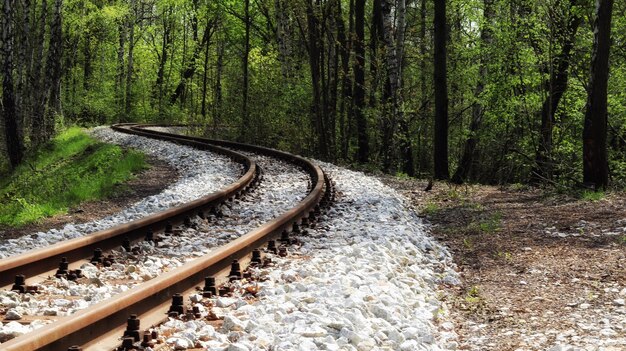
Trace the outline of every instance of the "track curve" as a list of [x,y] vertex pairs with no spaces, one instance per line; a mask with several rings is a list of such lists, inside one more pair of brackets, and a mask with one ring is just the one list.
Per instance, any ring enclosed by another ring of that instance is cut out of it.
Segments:
[[[254,161],[225,147],[240,149],[269,155],[298,165],[312,178],[306,197],[290,210],[241,237],[198,259],[184,265],[178,269],[171,271],[119,295],[115,299],[104,301],[54,323],[37,330],[36,335],[27,334],[0,345],[7,350],[63,350],[74,344],[84,344],[90,349],[97,349],[93,340],[100,340],[110,334],[112,326],[123,326],[130,314],[143,315],[155,310],[162,309],[164,304],[168,304],[172,294],[192,289],[208,275],[213,275],[228,268],[233,259],[240,259],[267,241],[285,231],[290,231],[294,225],[318,210],[320,202],[329,202],[332,193],[329,179],[325,176],[320,167],[301,157],[272,149],[231,142],[211,140],[149,130],[144,126],[129,124],[112,126],[117,131],[170,141],[212,151],[217,150],[244,164],[244,174],[239,180],[228,187],[228,191],[220,191],[222,198],[228,198],[248,187],[252,181],[257,168]],[[125,228],[115,228],[88,236],[83,246],[68,241],[45,250],[46,260],[55,266],[62,255],[68,255],[60,248],[71,248],[85,256],[89,256],[94,246],[93,241],[97,237],[115,238],[125,234],[113,235],[119,231],[126,230],[144,236],[147,226],[162,227],[169,220],[180,220],[200,207],[213,206],[218,199],[212,194],[202,199],[169,210],[167,219],[160,213],[120,226]],[[22,268],[18,263],[35,259],[27,254],[0,261],[0,276],[6,277]],[[119,247],[119,238],[114,244]]]

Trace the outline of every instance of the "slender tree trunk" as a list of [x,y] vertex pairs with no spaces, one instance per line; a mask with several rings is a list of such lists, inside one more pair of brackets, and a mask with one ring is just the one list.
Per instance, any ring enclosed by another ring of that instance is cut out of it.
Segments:
[[396,26],[396,39],[394,35],[393,20],[391,11],[393,0],[383,0],[381,5],[383,26],[383,37],[385,45],[385,56],[387,72],[386,80],[389,92],[388,99],[384,100],[383,117],[383,135],[382,145],[383,171],[387,172],[391,165],[394,146],[394,136],[397,123],[402,119],[400,107],[402,103],[400,94],[401,78],[401,66],[403,38],[404,25],[403,21],[405,8],[404,4],[404,0],[400,0],[395,10],[395,14],[398,20]]
[[[202,87],[202,93],[201,112],[203,123],[206,123],[206,106],[207,84],[207,80],[209,65],[208,67],[209,57],[209,46],[208,43],[205,47],[205,53],[203,69],[204,68],[203,74]],[[207,26],[209,25],[208,18],[207,19]]]
[[[328,43],[328,57],[327,80],[328,88],[324,90],[327,91],[327,103],[326,118],[325,122],[326,130],[324,134],[331,134],[326,136],[328,147],[328,155],[332,161],[336,159],[336,127],[337,109],[339,85],[339,54],[340,50],[338,38],[338,29],[339,13],[334,1],[326,5],[329,7],[328,26],[328,30],[326,34],[326,38]],[[333,0],[336,2],[340,2],[340,0]]]
[[125,106],[124,110],[125,114],[125,120],[129,120],[130,115],[132,110],[133,103],[132,80],[133,82],[134,64],[135,24],[135,0],[130,0],[130,13],[127,20],[128,31],[129,35],[128,40],[128,54],[127,59],[126,82],[126,89]]
[[592,58],[590,79],[583,134],[583,182],[597,189],[604,189],[608,184],[608,163],[606,142],[607,138],[607,91],[609,67],[610,35],[613,0],[596,0],[596,17],[594,25],[594,46]]
[[311,119],[311,124],[317,138],[317,152],[320,157],[326,158],[327,154],[327,145],[325,141],[324,118],[324,108],[322,100],[322,95],[323,85],[321,87],[323,74],[321,73],[323,61],[320,59],[322,54],[321,42],[319,30],[320,25],[314,7],[316,7],[312,0],[307,3],[308,48],[309,60],[313,91],[312,112]]
[[447,31],[446,24],[446,0],[434,0],[434,65],[435,99],[435,123],[434,146],[434,178],[441,180],[448,179],[449,175],[448,164],[448,104],[447,81],[446,50]]
[[60,93],[61,77],[62,39],[62,20],[61,16],[62,0],[55,0],[54,7],[54,12],[50,28],[50,34],[47,63],[46,64],[46,83],[45,87],[48,91],[45,110],[45,132],[44,136],[46,141],[54,135],[55,123],[55,116],[61,114],[61,104]]
[[293,72],[292,64],[293,56],[291,41],[291,28],[288,16],[288,8],[284,2],[284,0],[274,0],[274,6],[277,26],[276,27],[276,36],[278,47],[279,60],[281,63],[281,72],[284,78],[288,78],[292,76]]
[[32,90],[33,101],[32,108],[31,135],[30,136],[32,146],[36,147],[45,141],[45,108],[46,104],[45,97],[46,95],[44,87],[43,71],[45,32],[48,6],[46,0],[42,0],[41,11],[39,18],[37,34],[35,41],[33,53],[33,64],[29,80]]
[[83,89],[87,92],[90,88],[90,84],[92,73],[92,55],[91,40],[91,36],[88,32],[85,35],[83,51],[84,58],[83,67]]
[[[384,41],[384,32],[382,2],[385,0],[373,0],[372,11],[369,48],[370,52],[370,82],[368,104],[370,108],[375,108],[378,103],[377,93],[379,88],[380,79],[378,71],[380,63],[379,53],[379,47]],[[385,88],[384,90],[382,100],[385,101],[390,96]]]
[[213,126],[214,135],[216,135],[218,126],[221,122],[222,100],[222,82],[221,84],[223,68],[224,48],[225,44],[221,40],[216,44],[217,54],[216,81],[214,91],[213,116]]
[[426,30],[426,10],[427,0],[421,0],[420,9],[419,45],[420,61],[420,100],[422,107],[419,113],[420,119],[417,145],[419,157],[418,158],[418,171],[430,170],[430,159],[428,150],[422,145],[422,138],[427,139],[430,133],[428,129],[430,116],[427,100],[428,99],[427,74],[426,67],[427,59]]
[[[536,165],[533,171],[532,177],[539,180],[552,178],[552,164],[553,132],[555,121],[555,117],[558,106],[567,88],[568,84],[570,60],[570,53],[573,48],[574,42],[578,28],[583,19],[570,8],[570,18],[563,28],[558,31],[563,40],[561,51],[551,62],[551,71],[546,100],[542,103],[539,146],[536,153]],[[576,0],[572,0],[570,6],[572,8],[575,4]]]
[[462,155],[456,170],[451,180],[454,183],[460,184],[467,180],[471,170],[478,142],[478,132],[481,126],[484,113],[484,107],[480,99],[484,90],[487,73],[487,65],[489,62],[489,56],[485,53],[491,49],[492,37],[491,21],[494,16],[493,0],[484,0],[483,24],[481,28],[481,51],[479,61],[479,75],[474,94],[476,101],[472,108],[472,119],[470,125],[470,135],[466,141]]
[[14,0],[3,0],[3,7],[2,30],[2,61],[3,59],[2,70],[3,77],[2,86],[2,113],[3,115],[5,136],[10,165],[13,169],[22,161],[23,155],[23,144],[18,127],[15,102],[15,95],[13,77],[13,49],[14,33],[13,29]]
[[355,38],[354,45],[355,49],[354,78],[354,111],[357,128],[358,148],[358,155],[357,160],[361,163],[367,163],[369,159],[369,144],[367,130],[367,120],[364,112],[365,106],[365,73],[364,75],[365,59],[364,30],[365,16],[365,0],[355,0]]
[[119,116],[118,121],[125,121],[126,119],[125,112],[125,88],[124,84],[126,75],[125,74],[125,58],[126,34],[127,36],[126,30],[125,21],[120,21],[118,26],[119,36],[119,44],[117,54],[117,64],[116,89],[117,103]]
[[16,43],[18,48],[17,78],[16,95],[16,109],[18,128],[21,138],[23,137],[26,120],[30,114],[30,92],[31,88],[28,85],[32,55],[31,37],[30,28],[30,10],[31,4],[30,0],[23,0],[18,4],[21,4],[20,16],[16,23],[22,24],[19,28],[19,35],[15,36],[20,40]]
[[179,98],[180,98],[184,91],[188,80],[194,75],[196,67],[195,63],[198,58],[202,52],[204,45],[208,45],[213,32],[214,21],[211,21],[209,27],[208,25],[205,29],[202,37],[202,41],[197,43],[192,56],[190,60],[186,62],[186,67],[182,75],[181,80],[175,89],[173,93],[170,98],[170,103],[174,105]]
[[249,82],[249,63],[250,41],[250,0],[245,0],[244,13],[245,36],[244,41],[244,51],[242,59],[243,75],[242,100],[242,129],[240,133],[240,138],[247,141],[247,137],[250,136],[250,126],[248,106]]
[[[342,16],[341,1],[337,1],[338,23],[338,31],[339,51],[341,56],[342,80],[342,97],[339,109],[339,133],[340,157],[345,161],[348,157],[348,149],[349,141],[348,128],[346,114],[350,115],[352,110],[351,108],[352,92],[352,83],[350,77],[349,70],[351,47],[351,40],[346,38],[345,25]],[[352,30],[352,19],[350,18],[350,23],[349,34]],[[348,111],[346,111],[346,106],[348,106]]]
[[163,13],[163,34],[161,52],[159,56],[159,63],[155,85],[155,91],[153,95],[156,96],[159,110],[159,114],[162,118],[163,110],[163,100],[164,90],[163,86],[165,75],[166,66],[168,59],[169,48],[171,44],[171,39],[172,21],[170,17],[172,13],[172,8],[168,7]]

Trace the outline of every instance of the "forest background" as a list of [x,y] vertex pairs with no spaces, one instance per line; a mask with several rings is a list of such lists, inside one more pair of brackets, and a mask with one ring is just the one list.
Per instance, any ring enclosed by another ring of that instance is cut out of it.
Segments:
[[[205,135],[265,145],[364,169],[411,176],[450,178],[455,182],[508,183],[538,182],[567,188],[583,184],[583,132],[591,87],[595,49],[604,23],[610,30],[606,124],[610,185],[626,187],[626,2],[573,0],[91,0],[3,0],[1,57],[3,118],[0,127],[0,173],[7,172],[29,153],[45,144],[58,131],[71,125],[92,126],[121,122],[190,123]],[[599,20],[601,6],[610,6],[609,19]]]

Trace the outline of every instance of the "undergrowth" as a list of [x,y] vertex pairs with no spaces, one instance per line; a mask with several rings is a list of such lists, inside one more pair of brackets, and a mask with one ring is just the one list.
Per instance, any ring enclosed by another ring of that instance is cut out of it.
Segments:
[[28,156],[12,173],[0,180],[0,226],[18,227],[35,222],[42,218],[65,212],[70,208],[84,201],[99,199],[112,195],[116,190],[116,185],[132,178],[134,173],[147,167],[144,155],[136,151],[122,149],[118,146],[99,142],[90,137],[78,128],[71,128],[61,134],[33,154]]

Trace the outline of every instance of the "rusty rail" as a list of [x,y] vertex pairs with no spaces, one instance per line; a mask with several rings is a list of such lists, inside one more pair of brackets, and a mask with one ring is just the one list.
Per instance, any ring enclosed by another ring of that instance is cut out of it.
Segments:
[[[0,287],[10,285],[15,275],[20,274],[31,277],[53,270],[58,266],[61,257],[65,257],[71,262],[90,257],[96,248],[100,248],[104,251],[119,247],[123,239],[127,237],[132,241],[140,240],[144,237],[148,228],[157,231],[163,229],[167,222],[182,222],[185,216],[194,216],[199,209],[214,207],[247,188],[254,179],[257,167],[255,162],[242,154],[221,147],[184,139],[171,138],[171,141],[190,146],[203,150],[209,150],[227,156],[233,160],[242,164],[244,168],[243,176],[223,189],[188,203],[165,210],[134,221],[107,229],[95,232],[86,236],[58,243],[45,248],[34,250],[18,255],[0,260]],[[117,125],[112,128],[125,133],[131,132],[128,125]],[[154,134],[132,131],[135,134],[155,138]]]
[[202,257],[188,263],[106,301],[96,304],[69,317],[65,317],[32,333],[21,336],[0,345],[3,350],[66,350],[69,346],[86,344],[114,329],[124,325],[129,315],[134,314],[141,316],[168,302],[173,294],[191,289],[202,282],[205,276],[213,275],[227,268],[234,259],[240,259],[273,237],[290,230],[294,224],[311,213],[323,198],[327,198],[329,191],[325,194],[329,181],[324,175],[320,167],[301,157],[275,150],[237,143],[209,141],[201,138],[185,137],[173,134],[144,130],[137,126],[123,125],[115,128],[123,128],[125,132],[183,143],[193,143],[199,147],[217,147],[216,145],[228,146],[266,154],[284,159],[300,166],[312,177],[307,196],[292,209],[252,231]]

